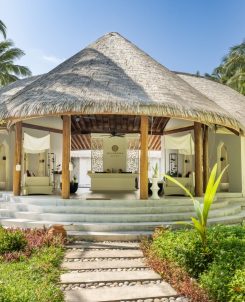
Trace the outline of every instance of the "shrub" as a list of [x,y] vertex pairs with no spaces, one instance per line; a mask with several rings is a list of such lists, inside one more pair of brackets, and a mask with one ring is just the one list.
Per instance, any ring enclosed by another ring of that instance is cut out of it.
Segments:
[[59,266],[63,258],[63,249],[60,247],[44,247],[39,250],[35,250],[30,258],[22,261],[8,263],[6,262],[0,263],[0,301],[9,302],[43,302],[52,301],[59,302],[63,301],[63,293],[56,284],[58,283],[60,273]]
[[217,226],[208,228],[207,233],[207,248],[204,248],[195,230],[184,230],[172,231],[168,230],[154,235],[154,239],[151,245],[151,251],[163,262],[167,261],[176,265],[183,269],[192,277],[196,278],[199,283],[209,294],[215,301],[225,302],[238,302],[245,301],[244,296],[244,289],[241,285],[244,280],[244,273],[237,273],[244,269],[245,265],[245,227],[239,226]]
[[165,231],[163,235],[158,237],[153,241],[152,248],[157,254],[161,259],[167,259],[176,263],[180,266],[184,268],[191,276],[196,277],[205,270],[212,257],[212,253],[205,251],[204,253],[203,247],[199,239],[195,230],[180,230],[175,232],[171,231]]
[[241,270],[237,270],[234,276],[228,286],[229,288],[229,290],[230,302],[244,302],[245,300],[245,269]]
[[27,245],[27,241],[24,234],[19,230],[8,230],[1,227],[0,228],[0,255],[2,255],[9,252],[14,252],[21,251],[25,249]]
[[61,247],[64,243],[64,239],[60,236],[56,236],[50,235],[46,229],[28,229],[24,230],[16,229],[5,229],[0,226],[0,261],[14,261],[21,260],[27,257],[30,257],[33,252],[38,249],[42,247],[48,246]]
[[185,270],[172,261],[166,259],[162,259],[156,255],[156,253],[152,250],[149,242],[145,241],[141,242],[141,247],[145,255],[148,263],[154,270],[160,274],[165,281],[170,283],[181,295],[189,297],[191,302],[211,302],[205,290],[201,288],[199,284],[192,278],[188,274]]

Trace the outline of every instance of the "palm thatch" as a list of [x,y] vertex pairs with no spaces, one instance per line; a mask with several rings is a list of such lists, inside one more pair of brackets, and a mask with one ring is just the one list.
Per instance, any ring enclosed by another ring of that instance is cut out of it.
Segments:
[[200,76],[199,76],[178,72],[175,73],[188,83],[207,97],[213,101],[219,106],[223,108],[228,112],[229,112],[245,127],[245,96],[233,89],[227,86]]
[[[33,76],[31,77],[19,80],[16,81],[8,85],[1,88],[0,89],[0,111],[4,110],[6,111],[8,110],[7,106],[8,100],[9,100],[18,92],[31,83],[40,77],[41,76]],[[0,125],[4,124],[5,121],[0,118]]]
[[19,80],[16,81],[6,86],[0,88],[0,106],[3,106],[5,102],[6,102],[11,99],[14,95],[28,85],[39,78],[40,76],[39,74],[38,76],[34,76]]
[[240,123],[227,111],[172,72],[157,62],[130,42],[117,33],[109,33],[101,38],[35,81],[4,102],[0,102],[0,119],[24,119],[30,117],[50,115],[73,114],[126,114],[175,117],[206,123],[214,123],[233,128],[237,130],[241,127]]

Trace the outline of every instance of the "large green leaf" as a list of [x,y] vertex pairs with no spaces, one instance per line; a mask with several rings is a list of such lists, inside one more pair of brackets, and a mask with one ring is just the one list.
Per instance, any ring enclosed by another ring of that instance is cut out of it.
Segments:
[[192,200],[194,204],[194,198],[189,190],[186,188],[178,181],[174,178],[168,175],[164,174],[163,176],[171,181],[176,184],[185,191],[188,196],[192,199]]
[[197,218],[198,218],[200,223],[203,224],[203,208],[199,201],[198,200],[194,200],[194,207],[196,214]]

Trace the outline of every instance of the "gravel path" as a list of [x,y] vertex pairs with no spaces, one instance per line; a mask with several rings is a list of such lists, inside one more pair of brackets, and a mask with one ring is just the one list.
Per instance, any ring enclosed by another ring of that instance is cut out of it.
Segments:
[[65,302],[94,302],[125,301],[146,302],[188,302],[188,298],[180,297],[172,287],[161,279],[161,277],[145,264],[143,255],[137,242],[74,242],[76,243],[67,245],[67,252],[62,266],[66,271],[61,277],[60,281],[61,287],[65,294]]

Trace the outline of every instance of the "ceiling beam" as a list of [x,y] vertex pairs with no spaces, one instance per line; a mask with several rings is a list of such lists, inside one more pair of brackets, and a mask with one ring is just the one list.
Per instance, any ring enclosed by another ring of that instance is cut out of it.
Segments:
[[194,126],[185,126],[187,127],[183,127],[170,130],[164,131],[163,130],[163,135],[173,134],[181,132],[190,131],[194,129]]
[[31,124],[26,123],[22,123],[22,127],[32,129],[38,130],[51,132],[56,133],[62,134],[64,132],[60,129],[59,129],[48,127],[42,126]]
[[229,127],[224,127],[234,134],[238,136],[240,135],[240,132],[234,129]]

